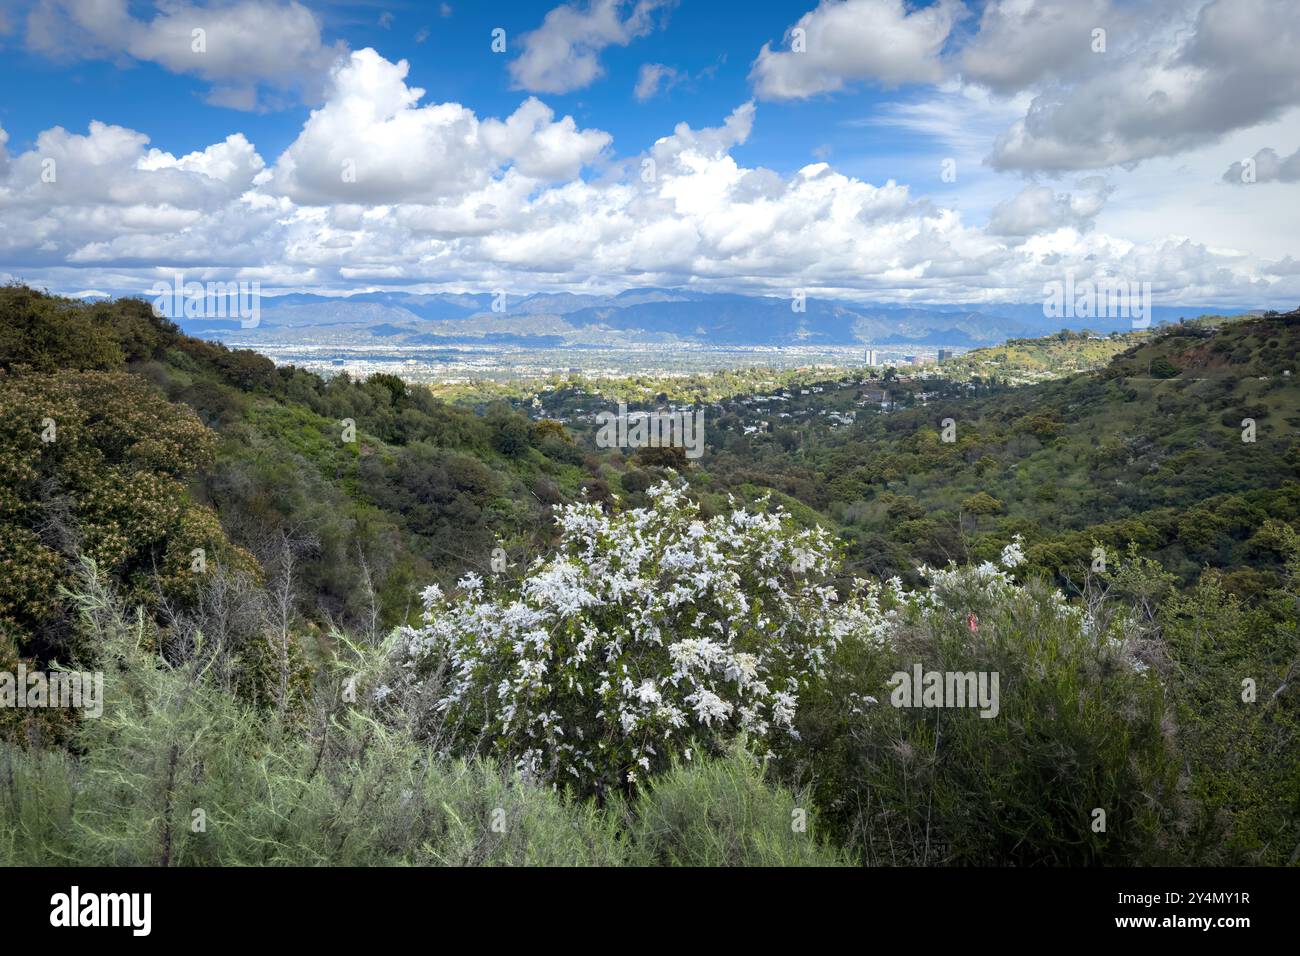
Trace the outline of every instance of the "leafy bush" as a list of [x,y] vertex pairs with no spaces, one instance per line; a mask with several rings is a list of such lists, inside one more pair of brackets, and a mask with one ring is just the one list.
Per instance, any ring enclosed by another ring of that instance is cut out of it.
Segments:
[[[804,744],[782,754],[785,771],[793,779],[812,779],[819,802],[838,837],[872,864],[1069,865],[1165,862],[1171,856],[1183,817],[1174,729],[1155,666],[1163,659],[1160,645],[1134,619],[1103,602],[1087,606],[1068,604],[1061,593],[1035,581],[1019,586],[1008,573],[987,562],[977,567],[921,570],[931,584],[909,593],[895,581],[882,596],[888,622],[875,644],[848,639],[840,645],[827,679],[808,696],[799,724]],[[987,718],[972,707],[891,706],[895,674],[911,675],[918,664],[925,671],[997,674],[999,693],[997,712]],[[1023,557],[1015,544],[1003,551],[1004,564],[1018,565]],[[1104,832],[1096,831],[1098,809],[1105,811]]]
[[40,630],[57,606],[57,587],[69,581],[66,569],[75,550],[86,554],[128,586],[142,603],[161,592],[180,599],[193,595],[200,577],[191,572],[193,549],[203,548],[207,561],[252,568],[251,556],[228,543],[215,514],[193,501],[185,484],[195,471],[212,462],[217,440],[186,407],[168,404],[143,379],[119,372],[87,372],[0,378],[0,614],[29,632]]
[[1267,589],[1248,605],[1223,590],[1226,582],[1217,572],[1207,571],[1193,589],[1182,593],[1170,591],[1156,613],[1178,677],[1168,685],[1182,729],[1181,744],[1192,773],[1187,789],[1196,806],[1196,827],[1186,843],[1195,863],[1278,865],[1300,862],[1300,760],[1293,759],[1300,750],[1300,558],[1300,536],[1288,526],[1271,523],[1265,529],[1287,557],[1285,580]]

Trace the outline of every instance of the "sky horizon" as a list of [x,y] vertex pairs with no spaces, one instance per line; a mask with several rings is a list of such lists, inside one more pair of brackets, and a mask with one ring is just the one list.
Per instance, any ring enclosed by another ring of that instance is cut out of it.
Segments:
[[820,1],[585,0],[575,3],[423,3],[129,0],[0,0],[0,213],[0,277],[65,293],[142,293],[182,271],[188,281],[258,281],[265,290],[336,294],[369,290],[610,293],[646,286],[899,304],[1032,303],[1067,276],[1151,284],[1155,305],[1288,310],[1300,304],[1300,59],[1300,10],[1288,0],[824,0]]

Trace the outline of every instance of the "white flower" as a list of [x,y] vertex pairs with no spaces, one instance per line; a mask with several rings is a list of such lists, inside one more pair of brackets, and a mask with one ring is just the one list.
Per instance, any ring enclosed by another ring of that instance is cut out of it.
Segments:
[[714,720],[725,720],[733,710],[732,705],[725,701],[713,692],[706,689],[700,689],[694,694],[688,696],[685,701],[693,705],[698,719],[707,726],[711,726]]
[[1025,561],[1025,557],[1022,548],[1022,535],[1018,534],[1013,536],[1012,542],[1005,547],[1001,553],[1001,562],[1003,566],[1009,569],[1017,567]]
[[758,661],[754,655],[745,653],[737,653],[727,666],[725,673],[726,679],[737,683],[743,688],[748,686],[757,675]]
[[640,686],[636,691],[637,698],[644,704],[658,704],[661,699],[661,695],[653,680],[647,679]]

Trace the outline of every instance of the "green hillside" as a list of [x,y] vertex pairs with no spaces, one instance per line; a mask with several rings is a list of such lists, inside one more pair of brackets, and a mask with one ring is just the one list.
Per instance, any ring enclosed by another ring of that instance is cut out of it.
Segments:
[[[908,385],[907,391],[929,390],[927,401],[886,414],[863,408],[851,427],[833,427],[816,415],[802,416],[803,395],[789,406],[797,425],[743,438],[739,427],[714,430],[706,462],[710,491],[758,482],[803,499],[835,522],[851,540],[851,553],[870,572],[881,575],[908,574],[917,563],[990,558],[1014,533],[1024,534],[1032,564],[1053,574],[1081,576],[1095,544],[1120,552],[1131,542],[1187,582],[1205,565],[1230,571],[1230,587],[1244,594],[1261,581],[1275,582],[1281,559],[1264,527],[1269,520],[1295,524],[1300,515],[1300,316],[1294,313],[1232,323],[1213,333],[1200,326],[1170,327],[1140,338],[1099,370],[1019,388],[995,386],[964,392],[947,382]],[[1254,420],[1253,441],[1242,441],[1244,419]]]
[[[1300,859],[1300,472],[1299,313],[1168,327],[1119,340],[1082,337],[1009,344],[1001,360],[1087,370],[1017,387],[1000,374],[736,373],[688,382],[674,397],[665,382],[583,383],[447,402],[389,375],[325,378],[184,335],[138,300],[85,304],[10,285],[0,296],[0,669],[80,667],[106,675],[102,718],[59,709],[0,708],[0,863],[202,864],[451,863],[1026,865],[1297,863]],[[647,409],[690,400],[705,417],[706,453],[692,461],[679,448],[599,449],[592,417],[621,398]],[[1002,676],[1001,717],[891,705],[890,676],[922,665]],[[188,827],[193,807],[210,815],[208,831]]]
[[[388,627],[405,619],[417,587],[438,574],[488,568],[493,547],[545,542],[547,506],[579,495],[588,473],[582,456],[565,440],[501,406],[481,416],[443,403],[393,377],[377,375],[362,383],[277,367],[260,355],[188,338],[137,300],[85,306],[19,287],[0,289],[0,448],[5,465],[3,562],[30,570],[0,581],[0,615],[35,635],[58,634],[66,610],[50,606],[66,549],[47,523],[61,514],[78,527],[81,547],[118,581],[142,584],[146,572],[161,566],[169,572],[158,598],[179,599],[186,593],[190,550],[203,545],[213,563],[269,568],[286,546],[296,551],[295,586],[306,596],[312,622],[354,628],[366,620]],[[43,444],[38,425],[47,418],[56,422],[57,439]],[[355,440],[344,441],[347,419],[355,423]]]

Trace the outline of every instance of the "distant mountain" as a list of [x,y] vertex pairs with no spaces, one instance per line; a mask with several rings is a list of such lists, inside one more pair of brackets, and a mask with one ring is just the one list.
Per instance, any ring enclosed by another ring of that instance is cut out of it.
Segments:
[[[791,299],[641,287],[613,295],[549,293],[499,298],[493,293],[475,294],[376,292],[339,297],[302,293],[262,297],[260,325],[247,330],[235,319],[184,319],[179,323],[188,334],[211,338],[270,343],[302,343],[326,337],[332,342],[366,343],[379,339],[392,346],[502,342],[543,346],[678,344],[730,346],[980,346],[1062,330],[1124,331],[1134,327],[1128,318],[1046,318],[1041,304],[1014,303],[968,307],[943,305],[877,305],[808,297],[802,311],[794,311]],[[1154,307],[1154,325],[1216,311],[1201,307]]]

